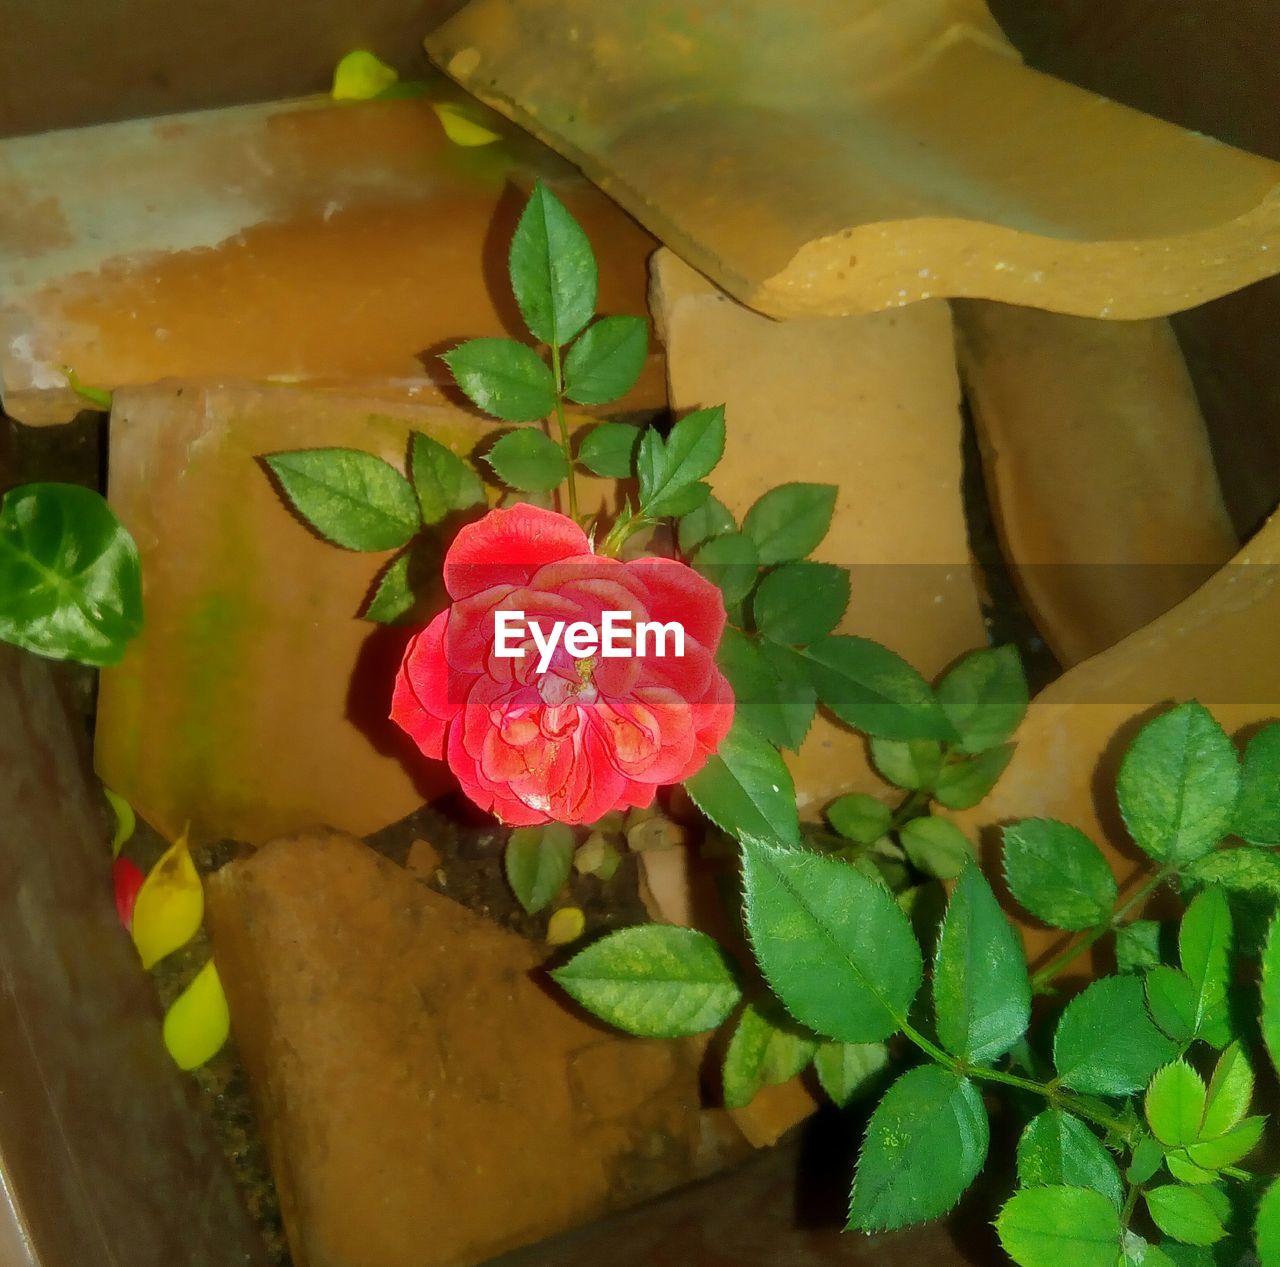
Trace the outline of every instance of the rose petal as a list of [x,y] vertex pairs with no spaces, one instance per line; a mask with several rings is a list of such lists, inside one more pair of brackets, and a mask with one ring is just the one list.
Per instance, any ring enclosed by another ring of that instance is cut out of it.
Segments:
[[121,924],[127,929],[131,928],[137,896],[145,880],[145,873],[133,862],[126,858],[118,858],[113,862],[112,876],[115,904]]
[[581,528],[572,520],[560,514],[525,504],[519,504],[510,508],[492,510],[480,520],[461,529],[447,552],[443,566],[445,588],[456,601],[499,584],[525,585],[540,567],[574,555],[591,554],[590,542]]
[[670,559],[645,556],[628,564],[634,575],[641,579],[652,619],[665,623],[676,619],[684,626],[687,638],[693,638],[713,653],[717,648],[727,619],[721,592],[716,586],[684,564]]

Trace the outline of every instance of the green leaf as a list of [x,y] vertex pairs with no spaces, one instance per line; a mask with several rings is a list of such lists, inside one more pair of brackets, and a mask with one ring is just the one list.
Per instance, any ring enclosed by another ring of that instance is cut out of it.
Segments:
[[744,532],[755,542],[761,562],[767,565],[802,559],[822,541],[829,529],[838,489],[835,485],[799,483],[790,483],[773,488],[760,497],[747,512],[744,522]]
[[1143,1134],[1134,1148],[1131,1163],[1126,1172],[1126,1178],[1130,1183],[1138,1185],[1144,1184],[1159,1171],[1164,1161],[1164,1150],[1152,1136]]
[[796,734],[792,727],[793,715],[786,708],[779,678],[763,654],[759,643],[732,627],[726,627],[716,657],[718,665],[733,689],[736,719],[776,747],[796,749],[803,739],[806,726]]
[[744,1009],[728,1047],[723,1068],[724,1103],[727,1108],[742,1108],[748,1105],[761,1088],[786,1082],[800,1074],[814,1058],[818,1040],[796,1027],[779,1007],[763,1008],[750,1002]]
[[113,393],[105,389],[97,388],[83,384],[74,370],[68,366],[63,366],[62,370],[69,386],[74,393],[82,398],[99,410],[111,411],[113,403]]
[[1208,1024],[1225,1010],[1230,976],[1230,962],[1232,943],[1232,920],[1224,891],[1215,886],[1205,890],[1194,899],[1183,916],[1179,936],[1179,945],[1182,967],[1194,987],[1193,1033],[1203,1036]]
[[1200,1139],[1212,1139],[1225,1134],[1236,1126],[1246,1115],[1252,1100],[1254,1087],[1254,1075],[1246,1053],[1238,1042],[1234,1042],[1224,1050],[1218,1060],[1208,1087],[1205,1108],[1198,1134]]
[[961,659],[937,684],[937,695],[943,710],[960,736],[958,751],[974,754],[1002,745],[1010,738],[1026,713],[1029,700],[1028,686],[1017,649],[1009,645],[973,652]]
[[1280,1267],[1280,1178],[1269,1186],[1259,1205],[1255,1225],[1255,1243],[1261,1267]]
[[684,785],[697,806],[713,823],[735,836],[748,835],[775,839],[791,844],[799,842],[799,829],[792,778],[784,762],[774,747],[736,720],[729,733],[701,771],[686,781]]
[[1274,1067],[1280,1070],[1280,915],[1271,924],[1261,960],[1261,1029],[1264,1042]]
[[934,794],[939,803],[951,809],[966,809],[977,805],[990,791],[1008,766],[1014,751],[1014,744],[1007,744],[1002,747],[994,748],[961,762],[947,762],[938,777]]
[[864,1043],[881,1041],[899,1029],[922,981],[921,953],[906,917],[886,889],[843,862],[804,851],[782,849],[748,838],[742,841],[746,922],[756,957],[770,986],[795,1018],[821,1035],[847,1042]]
[[588,327],[570,349],[564,362],[565,396],[581,404],[598,405],[616,401],[632,389],[642,372],[648,353],[648,328],[645,319],[634,316],[609,316]]
[[1148,1210],[1154,1223],[1165,1234],[1187,1244],[1205,1246],[1215,1243],[1226,1235],[1226,1231],[1210,1199],[1200,1189],[1172,1184],[1150,1189],[1145,1194]]
[[686,514],[678,522],[678,546],[682,555],[689,558],[700,545],[713,538],[737,531],[737,524],[732,514],[724,504],[714,497],[708,497],[700,507]]
[[784,723],[785,747],[796,751],[804,740],[812,724],[817,709],[817,694],[809,680],[804,661],[791,649],[762,639],[756,646],[777,680],[779,700]]
[[1160,966],[1162,962],[1162,942],[1165,927],[1157,920],[1136,920],[1117,929],[1115,935],[1115,954],[1118,971],[1122,973],[1138,973]]
[[764,577],[753,600],[753,613],[757,629],[765,636],[783,644],[805,644],[829,634],[843,617],[850,598],[850,577],[845,569],[832,564],[804,561],[782,565]]
[[434,524],[444,519],[449,512],[468,508],[484,502],[484,492],[479,476],[470,463],[460,458],[445,446],[425,435],[416,431],[411,434],[410,469],[424,524]]
[[814,1058],[814,1066],[822,1089],[838,1107],[844,1108],[875,1085],[890,1062],[889,1050],[884,1043],[843,1043],[824,1040],[819,1046]]
[[574,848],[573,830],[563,824],[553,823],[545,826],[517,828],[511,832],[506,849],[504,863],[508,882],[525,911],[532,915],[545,907],[565,885],[569,878]]
[[399,554],[385,570],[378,582],[372,597],[361,614],[364,619],[383,624],[393,624],[412,611],[417,601],[410,579],[411,563],[410,552],[406,551]]
[[1220,1136],[1190,1144],[1185,1150],[1187,1157],[1192,1163],[1209,1171],[1216,1171],[1239,1162],[1256,1148],[1261,1139],[1266,1120],[1262,1115],[1248,1118]]
[[661,924],[643,924],[601,937],[549,975],[584,1008],[617,1028],[639,1036],[669,1038],[698,1034],[717,1027],[731,1012],[741,997],[731,960],[713,939],[695,930]]
[[914,866],[938,880],[951,880],[956,878],[975,857],[974,847],[961,829],[945,819],[934,816],[923,816],[908,821],[899,833],[903,849]]
[[852,793],[838,798],[826,808],[825,817],[833,829],[842,837],[863,844],[871,844],[887,833],[892,822],[892,814],[889,808],[874,797],[859,793]]
[[990,887],[975,864],[968,865],[957,882],[945,916],[935,956],[933,990],[938,1037],[944,1047],[967,1064],[986,1064],[1008,1051],[1025,1032],[1030,1018],[1031,991],[1021,941],[1005,918]]
[[696,507],[682,504],[682,500],[692,486],[709,474],[723,456],[725,440],[725,423],[723,405],[695,411],[676,423],[664,444],[656,432],[650,429],[642,440],[637,467],[641,512],[651,517],[684,514]]
[[504,434],[487,453],[486,459],[500,479],[510,487],[523,491],[547,491],[553,489],[566,478],[569,468],[563,450],[545,434],[535,429],[526,428]]
[[1161,965],[1147,973],[1145,983],[1146,993],[1151,1013],[1159,1027],[1178,1044],[1187,1044],[1193,1039],[1195,1031],[1195,988],[1186,974],[1166,965]]
[[102,790],[105,798],[112,812],[112,816],[115,824],[111,843],[112,858],[117,858],[124,844],[128,842],[135,833],[137,821],[135,812],[128,800],[104,785]]
[[1115,878],[1099,849],[1084,833],[1069,825],[1049,819],[1027,819],[1006,827],[1003,832],[1003,858],[1005,875],[1010,893],[1027,911],[1050,926],[1075,931],[1094,927],[1109,921],[1118,896]]
[[528,330],[538,340],[556,348],[571,340],[593,316],[597,293],[597,266],[587,236],[558,198],[539,180],[518,222],[510,248],[509,271],[514,295]]
[[547,417],[555,407],[555,381],[551,371],[533,349],[510,339],[498,338],[477,338],[463,344],[442,356],[459,387],[476,406],[499,419],[515,422],[536,421]]
[[134,540],[102,498],[90,489],[65,484],[35,483],[12,489],[0,504],[0,639],[49,658],[74,660],[87,665],[104,666],[118,664],[131,640],[141,631],[143,619],[140,561]]
[[1239,846],[1218,849],[1191,864],[1182,874],[1183,892],[1205,885],[1217,884],[1227,890],[1235,929],[1237,952],[1248,958],[1258,959],[1270,923],[1280,905],[1280,857],[1274,849]]
[[817,641],[802,652],[820,699],[841,721],[874,737],[901,740],[926,739],[951,740],[954,734],[929,685],[913,667],[890,650],[868,639],[841,634]]
[[584,437],[578,449],[577,460],[593,473],[607,478],[626,479],[632,475],[642,432],[640,428],[623,423],[606,422],[592,428]]
[[872,762],[878,772],[890,783],[907,790],[932,789],[942,769],[943,753],[941,744],[934,740],[899,741],[890,739],[872,738],[869,745]]
[[700,547],[693,558],[693,568],[720,588],[727,602],[732,603],[745,598],[754,585],[758,571],[758,564],[753,543],[744,534],[729,532],[709,540]]
[[1250,740],[1244,754],[1241,791],[1233,822],[1232,832],[1253,844],[1280,845],[1280,723],[1273,723],[1259,730]]
[[1214,1171],[1204,1169],[1192,1162],[1188,1156],[1186,1148],[1170,1151],[1165,1159],[1170,1175],[1179,1182],[1192,1185],[1208,1185],[1217,1182],[1219,1177]]
[[1185,864],[1210,852],[1231,829],[1241,779],[1239,764],[1232,742],[1205,707],[1192,700],[1159,716],[1144,727],[1122,760],[1117,786],[1121,812],[1134,841],[1151,857],[1174,864]]
[[1067,1005],[1054,1036],[1054,1061],[1062,1084],[1078,1091],[1101,1095],[1127,1095],[1144,1087],[1157,1068],[1175,1058],[1175,1047],[1153,1025],[1144,1006],[1142,984],[1133,977],[1107,977],[1093,983]]
[[1098,1192],[1079,1187],[1055,1186],[1027,1188],[1015,1193],[1002,1209],[995,1225],[1001,1244],[1014,1261],[1023,1267],[1116,1267],[1122,1230],[1119,1214],[1111,1202]]
[[980,1094],[970,1081],[933,1064],[911,1069],[892,1085],[872,1114],[859,1159],[851,1197],[848,1228],[867,1231],[890,1230],[937,1217],[951,1209],[984,1165],[988,1144],[988,1120]]
[[[1195,1264],[1178,1262],[1165,1251],[1170,1246],[1159,1247],[1151,1244],[1130,1231],[1124,1233],[1121,1256],[1116,1267],[1195,1267]],[[1213,1267],[1211,1263],[1204,1267]]]
[[1181,1058],[1159,1070],[1151,1081],[1144,1098],[1145,1116],[1155,1138],[1168,1147],[1177,1147],[1196,1142],[1206,1104],[1206,1088],[1199,1075]]
[[1017,1149],[1017,1171],[1019,1182],[1026,1187],[1052,1187],[1061,1186],[1091,1189],[1102,1194],[1118,1209],[1123,1205],[1125,1189],[1120,1173],[1111,1155],[1088,1127],[1076,1117],[1058,1110],[1046,1109],[1030,1122],[1020,1138]]

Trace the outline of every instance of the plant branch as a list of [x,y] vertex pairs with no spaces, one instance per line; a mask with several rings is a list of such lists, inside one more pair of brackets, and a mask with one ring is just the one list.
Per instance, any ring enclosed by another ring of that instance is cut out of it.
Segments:
[[552,343],[551,348],[551,358],[555,384],[555,410],[561,445],[568,465],[567,484],[570,515],[577,522],[579,515],[574,462],[564,405],[563,386],[563,374],[559,347]]

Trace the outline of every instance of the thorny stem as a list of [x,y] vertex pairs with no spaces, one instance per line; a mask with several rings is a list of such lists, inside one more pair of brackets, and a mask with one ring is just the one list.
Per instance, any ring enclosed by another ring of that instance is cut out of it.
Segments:
[[1031,979],[1033,990],[1039,992],[1070,963],[1107,933],[1119,928],[1128,914],[1143,902],[1177,870],[1174,866],[1167,866],[1162,868],[1118,907],[1107,922],[1094,928],[1036,972]]
[[564,407],[562,366],[559,347],[553,342],[550,349],[555,385],[555,409],[561,444],[568,466],[567,485],[570,515],[577,522],[579,513],[572,450]]

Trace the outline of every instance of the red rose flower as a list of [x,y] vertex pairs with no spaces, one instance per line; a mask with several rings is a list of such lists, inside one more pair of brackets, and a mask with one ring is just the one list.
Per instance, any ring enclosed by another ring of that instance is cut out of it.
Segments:
[[[657,787],[680,782],[697,772],[727,733],[733,718],[733,692],[713,661],[726,619],[720,590],[683,564],[663,557],[624,561],[595,555],[582,528],[561,514],[517,504],[461,529],[443,561],[444,584],[454,603],[409,643],[396,684],[391,715],[427,756],[446,759],[470,799],[509,825],[593,822],[614,809],[651,805]],[[674,655],[674,637],[659,655],[653,637],[639,654],[605,655],[595,648],[581,655],[587,627],[600,632],[607,612],[625,613],[624,628],[643,622],[678,623],[683,630],[683,655]],[[548,633],[558,621],[564,636],[551,652]],[[576,642],[571,636],[573,622],[584,622]],[[535,642],[530,626],[536,622],[542,637]]]

